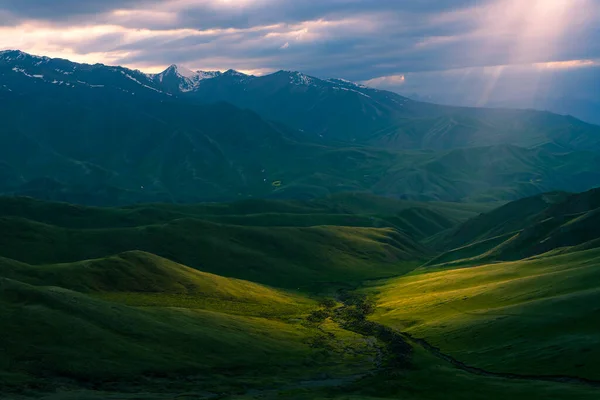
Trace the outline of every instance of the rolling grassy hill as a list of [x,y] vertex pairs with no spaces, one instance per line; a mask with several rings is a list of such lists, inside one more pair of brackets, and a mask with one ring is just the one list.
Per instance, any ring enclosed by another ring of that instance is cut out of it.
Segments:
[[[0,391],[28,399],[135,399],[214,398],[223,393],[224,398],[357,399],[413,398],[424,399],[463,398],[466,392],[472,399],[595,398],[598,388],[579,382],[548,381],[535,376],[555,375],[600,380],[597,361],[600,349],[596,324],[598,296],[597,283],[600,252],[587,241],[530,259],[460,268],[452,265],[416,268],[436,254],[428,244],[473,237],[455,257],[464,258],[469,250],[474,256],[509,242],[514,229],[525,231],[554,215],[570,215],[561,223],[574,225],[593,217],[598,196],[590,192],[579,195],[556,193],[511,203],[490,211],[490,204],[417,203],[361,194],[341,194],[309,201],[250,200],[228,204],[151,204],[112,208],[88,207],[23,198],[0,198],[0,337]],[[487,375],[465,369],[404,337],[411,349],[408,363],[393,367],[386,361],[394,354],[381,334],[366,335],[360,326],[338,320],[347,306],[343,293],[361,285],[360,293],[373,294],[377,305],[368,320],[426,340],[457,361],[487,371]],[[319,295],[335,297],[336,301],[323,302]],[[469,223],[480,230],[465,231]],[[582,231],[594,232],[586,222]]]
[[556,152],[543,148],[525,148],[509,145],[482,146],[440,151],[414,150],[394,151],[369,148],[343,148],[324,151],[317,155],[318,169],[313,171],[305,170],[272,195],[294,197],[314,195],[316,188],[333,188],[337,191],[367,191],[377,195],[391,196],[409,200],[465,202],[509,201],[552,191],[565,191],[576,192],[588,190],[598,185],[598,164],[600,160],[595,152]]
[[317,373],[352,374],[371,367],[375,348],[359,336],[328,323],[318,327],[303,322],[306,315],[316,307],[316,301],[310,298],[249,282],[201,272],[148,253],[134,251],[104,258],[57,265],[30,265],[4,258],[0,258],[0,315],[3,321],[0,331],[2,338],[0,361],[0,393],[55,389],[59,386],[72,387],[98,387],[130,391],[155,380],[168,387],[171,381],[184,382],[200,394],[204,389],[232,391],[300,379],[309,379]]
[[501,207],[488,213],[483,214],[455,227],[435,235],[428,240],[428,244],[445,251],[439,256],[428,262],[429,265],[471,263],[499,260],[517,260],[554,251],[562,252],[597,247],[600,233],[597,228],[600,214],[600,191],[596,189],[578,194],[550,193],[520,200]]
[[554,203],[561,203],[570,196],[566,193],[547,193],[514,201],[471,219],[447,232],[443,232],[430,243],[435,247],[441,249],[451,249],[463,246],[472,243],[519,231],[533,223],[535,218],[541,213],[546,210]]
[[[410,228],[420,224],[419,229],[441,230],[487,211],[493,210],[499,203],[454,203],[409,201],[371,195],[366,193],[340,193],[332,196],[310,200],[277,200],[257,199],[245,200],[229,203],[172,204],[143,204],[118,207],[98,207],[82,206],[65,203],[43,201],[32,198],[0,196],[0,215],[4,216],[19,217],[69,228],[87,228],[128,227],[192,217],[208,219],[215,222],[223,222],[236,225],[265,226],[305,226],[328,225],[360,226],[369,224],[366,220],[374,216],[380,224],[384,220],[392,220],[400,227],[410,232]],[[420,215],[424,218],[422,222],[414,221]]]
[[[206,387],[212,390],[235,389],[236,385],[246,387],[312,376],[323,357],[322,350],[311,345],[320,333],[313,328],[280,320],[230,314],[193,308],[167,308],[160,306],[133,307],[124,305],[112,299],[108,301],[97,296],[88,296],[61,288],[32,286],[15,280],[0,278],[0,314],[4,323],[0,326],[2,338],[0,361],[0,393],[8,395],[7,391],[39,390],[46,391],[61,387],[101,387],[129,391],[152,380],[163,381],[163,391],[167,388],[169,377],[187,377],[190,386],[199,393]],[[340,361],[322,365],[321,370],[335,374],[360,369],[368,360],[362,355],[355,355],[334,349],[331,353]],[[350,332],[326,328],[325,332],[337,335],[331,346],[352,346],[370,351],[366,345]]]
[[429,272],[426,268],[376,287],[379,308],[375,319],[419,338],[423,338],[442,351],[469,365],[495,372],[507,372],[525,375],[569,376],[600,380],[600,366],[597,362],[600,355],[600,337],[596,323],[599,315],[600,288],[598,288],[600,251],[595,249],[527,260]]
[[269,316],[282,314],[286,315],[301,314],[316,305],[303,297],[276,290],[250,282],[220,276],[199,271],[152,254],[138,251],[131,251],[114,256],[71,263],[48,265],[30,265],[7,259],[0,259],[0,276],[38,286],[54,286],[111,299],[135,305],[153,305],[165,307],[181,307],[197,309],[206,309],[248,315],[269,313]]
[[[416,258],[423,257],[422,248],[414,240],[391,229],[336,227],[282,228],[245,227],[217,224],[195,219],[181,219],[158,225],[151,225],[129,228],[101,229],[67,229],[18,218],[5,217],[0,219],[2,238],[0,242],[0,253],[9,258],[35,264],[70,262],[93,258],[99,258],[131,250],[147,251],[206,272],[289,288],[318,289],[321,284],[337,281],[341,283],[394,275],[402,272]],[[33,253],[26,249],[36,248]]]
[[[417,348],[413,357],[413,366],[396,375],[377,373],[360,378],[354,383],[343,378],[349,374],[363,374],[373,367],[372,358],[377,352],[367,339],[327,324],[321,325],[318,330],[301,324],[194,309],[147,306],[140,308],[122,305],[113,300],[109,302],[60,288],[39,287],[0,277],[0,313],[4,322],[0,327],[3,351],[0,357],[0,383],[6,398],[43,398],[47,400],[88,399],[115,399],[164,400],[182,397],[211,398],[222,392],[225,398],[246,399],[363,399],[406,398],[433,399],[461,398],[467,392],[472,399],[533,398],[561,399],[566,398],[595,399],[596,388],[559,383],[477,376],[458,369]],[[322,347],[321,343],[323,331],[334,336]],[[330,378],[318,378],[324,374]]]

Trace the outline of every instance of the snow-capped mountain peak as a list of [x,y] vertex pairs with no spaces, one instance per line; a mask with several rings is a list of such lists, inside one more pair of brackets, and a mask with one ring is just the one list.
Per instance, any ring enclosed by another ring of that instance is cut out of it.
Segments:
[[40,63],[45,62],[50,60],[50,58],[43,56],[37,56],[26,53],[19,50],[5,50],[0,52],[0,59],[6,62],[10,62],[30,60],[36,62],[38,66]]
[[188,92],[197,88],[201,81],[214,78],[222,74],[217,71],[194,71],[180,65],[173,64],[164,71],[158,74],[152,76],[152,79],[160,83],[170,86],[174,89],[176,88],[183,92]]
[[211,79],[217,77],[221,75],[221,72],[219,71],[204,71],[198,70],[200,71],[196,71],[196,75],[199,79],[203,80],[204,79]]
[[25,58],[30,55],[26,53],[19,50],[2,50],[4,51],[0,51],[0,57],[1,57],[5,59],[20,59]]
[[183,66],[174,64],[167,69],[167,71],[186,78],[194,78],[197,74],[197,73]]
[[[193,70],[182,65],[174,64],[157,74],[148,74],[123,67],[109,66],[98,64],[91,65],[74,63],[67,60],[35,56],[16,50],[0,51],[0,69],[5,75],[13,77],[13,81],[2,82],[9,89],[16,90],[15,79],[27,79],[36,84],[51,84],[68,87],[85,87],[95,89],[109,87],[132,95],[152,92],[170,96],[177,96],[187,94],[201,96],[206,91],[210,96],[216,88],[225,88],[218,90],[250,92],[260,87],[282,88],[288,86],[293,93],[309,92],[329,94],[333,93],[338,96],[347,94],[371,99],[378,96],[378,91],[344,79],[321,79],[297,71],[283,70],[262,76],[248,75],[232,69],[225,72]],[[390,101],[398,103],[393,95],[387,94],[393,97]],[[211,79],[211,83],[205,82]]]

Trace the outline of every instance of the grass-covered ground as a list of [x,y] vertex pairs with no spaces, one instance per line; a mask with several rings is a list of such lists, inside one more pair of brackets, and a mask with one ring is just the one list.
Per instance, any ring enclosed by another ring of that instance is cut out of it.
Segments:
[[302,227],[326,225],[369,227],[394,227],[412,234],[425,237],[442,231],[487,211],[494,209],[497,203],[475,203],[471,204],[434,202],[426,203],[375,196],[363,193],[343,193],[313,200],[268,200],[260,199],[240,201],[232,203],[170,204],[144,204],[121,207],[89,207],[64,203],[43,201],[25,197],[0,197],[0,215],[7,217],[17,217],[66,228],[85,229],[119,228],[149,225],[187,218],[197,218],[219,223],[247,226],[275,226]]
[[600,250],[592,250],[507,263],[501,263],[456,269],[445,269],[431,272],[424,268],[371,289],[376,291],[379,306],[375,320],[424,339],[444,352],[469,365],[495,372],[506,372],[528,375],[561,375],[600,380],[600,334],[597,321],[600,316],[600,268]]
[[[594,400],[598,398],[598,388],[584,385],[478,376],[458,369],[447,363],[441,361],[420,348],[416,348],[412,358],[414,367],[393,375],[376,375],[372,377],[359,378],[349,382],[342,379],[316,380],[305,380],[290,384],[269,384],[258,390],[250,390],[239,388],[220,397],[229,400],[287,399],[292,400],[373,400],[396,399],[419,400],[460,400],[464,399],[483,400],[562,400],[566,399],[587,400]],[[137,400],[210,399],[209,395],[193,389],[193,384],[187,391],[153,392],[146,389],[131,393],[84,390],[63,391],[45,395],[43,400]]]
[[314,291],[333,282],[345,283],[392,276],[404,273],[415,264],[412,260],[424,257],[422,247],[411,238],[390,228],[366,228],[323,226],[302,228],[294,227],[246,227],[218,224],[195,219],[176,220],[163,224],[126,228],[104,229],[68,229],[17,218],[0,218],[0,253],[9,258],[32,264],[53,264],[105,257],[128,251],[139,250],[149,252],[206,272],[258,282],[280,287]]
[[[0,398],[61,400],[138,399],[416,399],[596,399],[600,389],[581,380],[600,380],[599,281],[600,250],[587,232],[597,213],[572,200],[567,219],[559,221],[557,231],[543,231],[555,248],[538,258],[499,263],[482,262],[499,247],[508,247],[515,225],[521,234],[529,229],[517,220],[507,220],[504,229],[493,228],[506,212],[478,215],[486,210],[476,205],[420,204],[362,195],[339,195],[312,201],[249,201],[230,204],[150,205],[115,208],[92,208],[22,199],[0,199],[0,275]],[[533,211],[533,231],[537,233],[546,213],[562,214],[542,197],[525,202]],[[452,238],[454,232],[463,246],[438,255],[431,246]],[[400,332],[424,339],[454,361],[448,359]],[[572,247],[561,247],[566,233],[578,233]],[[465,226],[481,226],[481,234],[465,235]],[[358,287],[368,298],[352,293]],[[574,382],[560,381],[561,377],[574,377]],[[475,217],[462,225],[467,214]]]
[[318,307],[314,299],[248,282],[206,274],[146,253],[134,252],[108,258],[65,265],[31,266],[2,259],[0,274],[0,333],[2,338],[0,358],[0,393],[24,395],[82,388],[121,392],[151,389],[155,391],[184,390],[189,386],[197,391],[228,392],[281,384],[301,379],[309,380],[324,374],[332,377],[363,373],[372,368],[377,349],[371,342],[332,323],[313,325],[305,316]]
[[221,368],[268,364],[270,359],[278,356],[297,364],[306,352],[301,341],[308,335],[300,330],[282,323],[260,319],[230,316],[222,313],[191,309],[136,309],[58,288],[41,288],[2,278],[2,314],[3,360],[13,374],[65,378],[98,383],[108,380],[135,380],[144,374],[200,372],[212,368]]
[[300,315],[315,307],[315,302],[299,295],[278,290],[247,281],[224,277],[199,271],[152,254],[138,251],[134,251],[108,257],[71,263],[49,265],[30,265],[0,258],[1,276],[40,286],[54,286],[77,291],[110,300],[136,306],[154,306],[212,310],[245,315]]

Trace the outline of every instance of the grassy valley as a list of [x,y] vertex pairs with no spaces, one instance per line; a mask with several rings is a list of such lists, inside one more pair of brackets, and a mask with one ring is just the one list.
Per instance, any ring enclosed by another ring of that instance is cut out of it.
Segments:
[[[341,194],[314,200],[249,200],[235,203],[151,204],[111,208],[78,206],[23,198],[0,198],[0,301],[2,349],[0,356],[0,385],[7,399],[217,399],[374,399],[397,398],[432,399],[462,398],[467,391],[472,399],[536,399],[596,399],[600,380],[600,337],[595,323],[598,312],[597,267],[600,257],[591,225],[598,203],[595,191],[580,194],[552,193],[505,204],[423,203],[358,194]],[[512,248],[520,235],[532,229],[548,238],[538,252],[531,242],[513,248],[528,250],[522,257],[502,262],[502,254],[520,255]],[[580,233],[563,238],[565,225]],[[542,229],[552,217],[561,223]]]

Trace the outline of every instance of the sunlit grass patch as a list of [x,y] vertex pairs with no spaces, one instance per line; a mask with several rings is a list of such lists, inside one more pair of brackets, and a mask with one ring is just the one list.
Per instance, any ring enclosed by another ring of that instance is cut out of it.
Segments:
[[600,378],[600,330],[597,323],[600,312],[600,267],[600,250],[592,250],[558,256],[427,273],[426,271],[390,281],[386,284],[373,290],[379,290],[377,320],[425,339],[464,362],[494,371],[544,375],[569,375],[594,379]]

